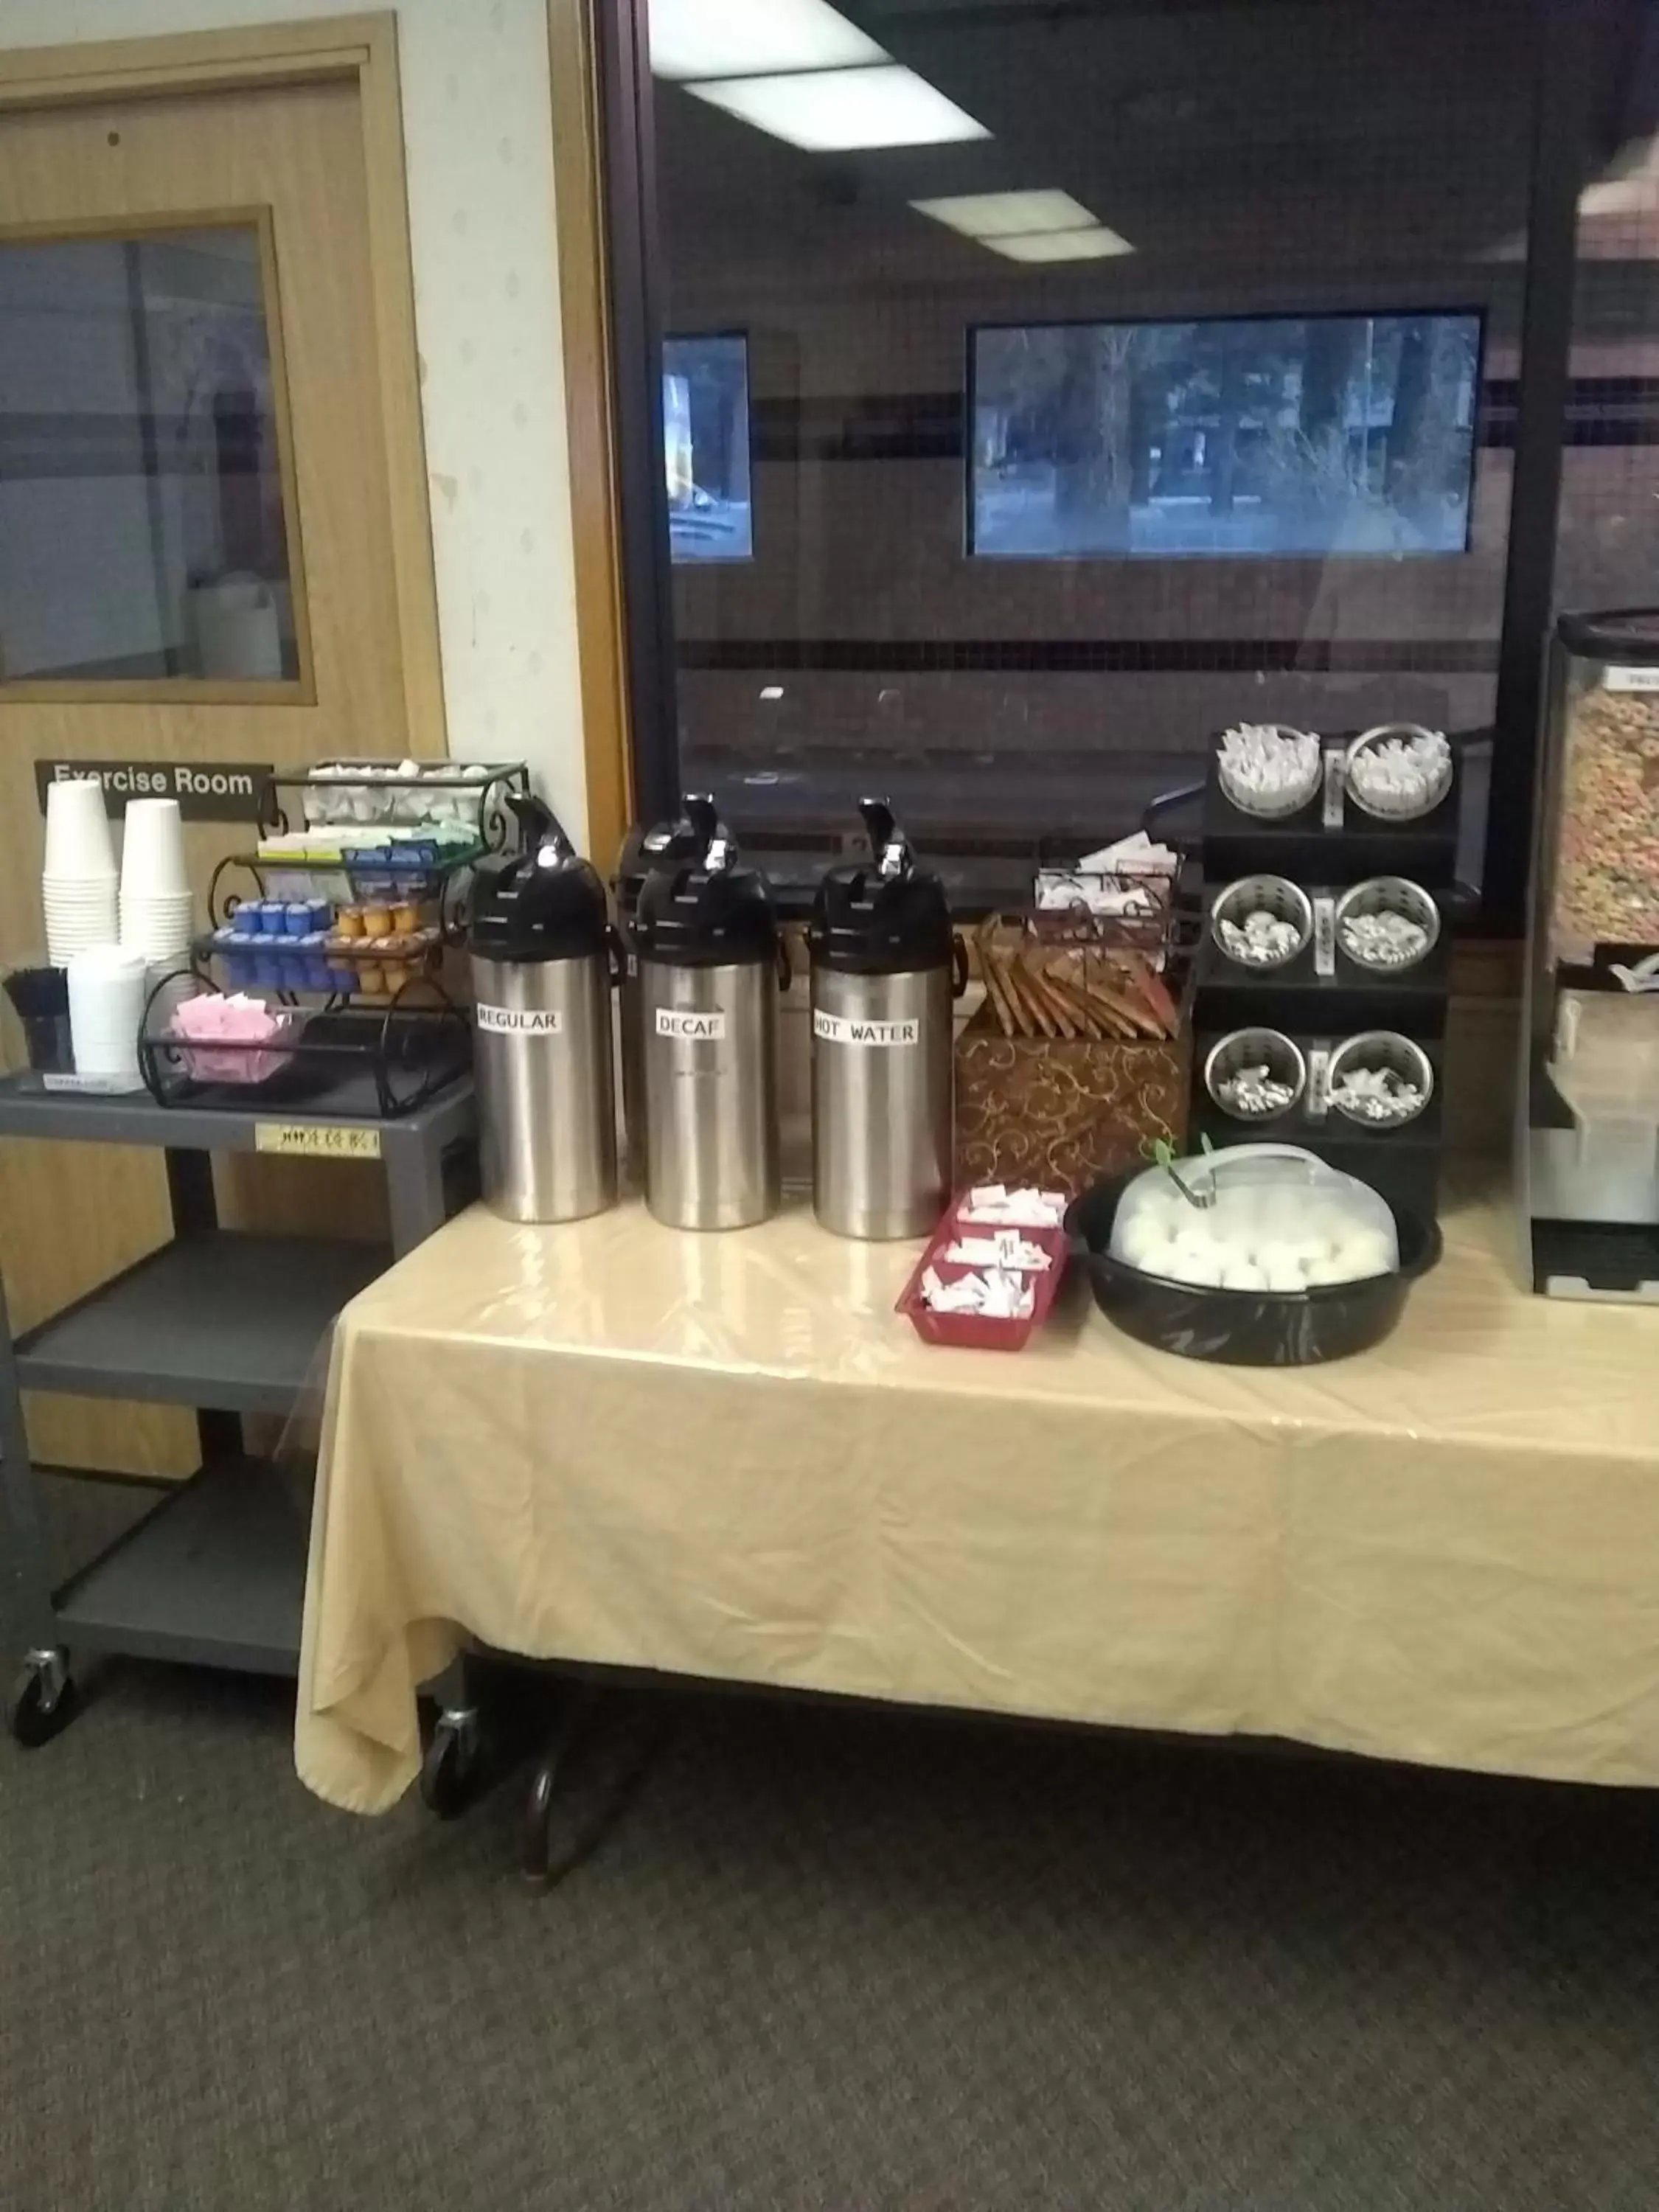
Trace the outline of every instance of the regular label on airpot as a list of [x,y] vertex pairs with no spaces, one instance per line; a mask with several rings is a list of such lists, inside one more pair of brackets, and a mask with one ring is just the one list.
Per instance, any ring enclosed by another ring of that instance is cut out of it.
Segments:
[[855,1019],[836,1016],[821,1009],[814,1011],[813,1024],[815,1036],[834,1043],[888,1048],[914,1047],[920,1042],[921,1024],[917,1018],[891,1021]]
[[718,1042],[726,1039],[727,1016],[723,1010],[695,1011],[659,1007],[655,1012],[655,1033],[659,1036],[687,1042]]
[[563,1014],[556,1010],[516,1009],[480,1003],[476,1007],[477,1025],[481,1031],[533,1036],[559,1035],[563,1031]]

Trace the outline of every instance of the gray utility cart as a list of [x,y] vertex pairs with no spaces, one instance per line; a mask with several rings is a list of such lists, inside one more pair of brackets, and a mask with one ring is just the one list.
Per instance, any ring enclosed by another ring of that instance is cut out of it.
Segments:
[[[304,1510],[271,1464],[246,1451],[243,1414],[288,1415],[308,1378],[317,1351],[341,1305],[474,1194],[476,1117],[471,1075],[460,1075],[404,1115],[380,1115],[363,1077],[295,1110],[210,1103],[161,1104],[147,1091],[109,1097],[51,1091],[28,1073],[0,1077],[0,1137],[153,1146],[165,1152],[174,1238],[67,1309],[14,1339],[0,1288],[0,1493],[21,1571],[29,1648],[6,1717],[22,1744],[45,1743],[74,1712],[70,1651],[98,1650],[276,1674],[296,1673],[307,1544]],[[24,1390],[181,1404],[198,1408],[203,1465],[114,1545],[54,1591],[41,1495],[22,1418]],[[238,1232],[217,1225],[210,1153],[260,1151],[379,1158],[388,1186],[392,1246]]]

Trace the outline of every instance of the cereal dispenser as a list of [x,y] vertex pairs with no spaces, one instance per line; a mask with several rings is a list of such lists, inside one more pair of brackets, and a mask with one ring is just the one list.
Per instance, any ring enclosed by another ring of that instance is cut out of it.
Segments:
[[1523,1217],[1534,1288],[1549,1295],[1659,1301],[1659,608],[1561,617],[1552,645],[1527,986],[1522,1095],[1528,1109],[1521,1149]]

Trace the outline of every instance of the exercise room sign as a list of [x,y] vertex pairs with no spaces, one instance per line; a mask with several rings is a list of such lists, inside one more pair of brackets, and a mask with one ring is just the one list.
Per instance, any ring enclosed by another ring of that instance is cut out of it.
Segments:
[[44,813],[47,791],[54,781],[97,775],[103,784],[106,809],[119,814],[132,799],[167,798],[177,799],[184,819],[220,822],[256,822],[260,818],[263,799],[274,770],[270,764],[188,761],[46,759],[35,762],[39,802]]

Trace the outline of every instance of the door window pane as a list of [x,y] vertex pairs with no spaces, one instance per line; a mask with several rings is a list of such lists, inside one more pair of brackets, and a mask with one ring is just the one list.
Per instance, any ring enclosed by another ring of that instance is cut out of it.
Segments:
[[0,243],[0,677],[8,681],[130,687],[149,680],[291,681],[301,676],[259,227],[252,222],[125,237],[87,236]]

